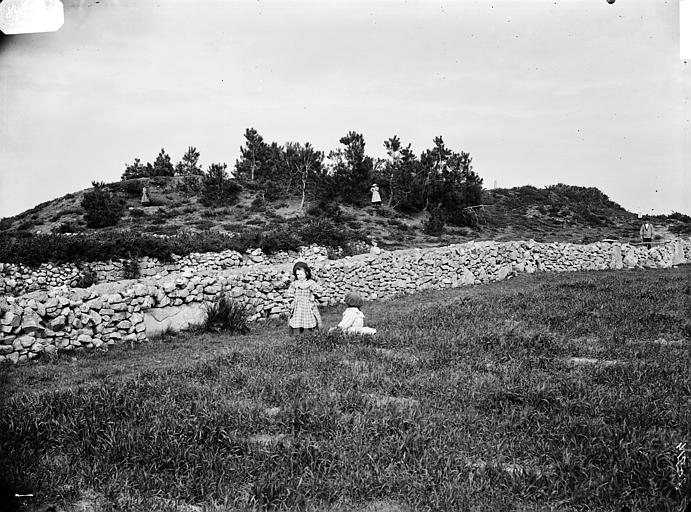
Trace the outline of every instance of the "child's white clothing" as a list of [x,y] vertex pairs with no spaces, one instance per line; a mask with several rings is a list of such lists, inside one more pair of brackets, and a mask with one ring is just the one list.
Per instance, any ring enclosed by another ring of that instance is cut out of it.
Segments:
[[349,307],[344,311],[342,320],[338,325],[338,327],[347,333],[362,334],[376,334],[376,329],[364,326],[364,315],[357,307]]

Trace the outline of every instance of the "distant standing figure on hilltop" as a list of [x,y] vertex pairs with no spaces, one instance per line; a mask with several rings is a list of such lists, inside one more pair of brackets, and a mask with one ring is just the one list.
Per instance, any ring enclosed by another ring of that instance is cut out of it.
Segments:
[[378,255],[381,254],[382,250],[378,246],[376,241],[374,240],[372,240],[371,245],[370,254],[374,255]]
[[641,239],[643,244],[646,244],[648,249],[652,248],[651,247],[651,243],[654,235],[654,229],[648,218],[646,217],[639,231]]
[[293,303],[289,326],[292,335],[317,328],[322,327],[322,320],[318,308],[315,296],[319,297],[322,293],[322,288],[317,282],[312,279],[310,266],[304,261],[297,261],[293,267],[293,272],[294,280],[290,285],[286,296],[293,298]]
[[148,196],[147,193],[147,188],[143,186],[142,191],[141,204],[144,205],[150,204],[149,203],[150,201]]
[[373,206],[380,206],[381,204],[381,198],[378,185],[374,183],[371,188],[372,195],[371,202]]

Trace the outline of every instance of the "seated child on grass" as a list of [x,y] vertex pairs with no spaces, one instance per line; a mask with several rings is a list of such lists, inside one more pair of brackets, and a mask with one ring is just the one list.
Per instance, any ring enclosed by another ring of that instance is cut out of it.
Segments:
[[376,334],[376,329],[364,326],[364,315],[359,309],[365,301],[355,292],[350,292],[345,295],[344,301],[348,307],[344,312],[342,320],[337,327],[330,329],[332,331],[339,328],[347,334],[361,334],[372,335]]

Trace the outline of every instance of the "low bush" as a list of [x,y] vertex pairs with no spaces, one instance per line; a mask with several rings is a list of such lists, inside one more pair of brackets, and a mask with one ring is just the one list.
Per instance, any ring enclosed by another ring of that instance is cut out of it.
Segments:
[[688,223],[674,225],[669,227],[669,231],[675,234],[691,234],[691,222],[686,222]]
[[143,187],[145,186],[144,180],[135,179],[113,183],[110,186],[111,190],[116,192],[120,192],[131,198],[141,198],[142,196]]
[[123,264],[123,277],[126,279],[137,279],[140,277],[141,273],[139,262],[137,257],[130,256]]
[[327,218],[335,222],[340,222],[344,221],[344,213],[338,203],[330,201],[322,200],[317,203],[309,207],[306,212],[308,216],[316,217]]
[[302,239],[307,245],[313,243],[323,246],[332,247],[344,246],[348,240],[347,232],[342,227],[337,225],[334,221],[329,218],[318,217],[310,220],[301,228],[299,234]]
[[202,327],[203,332],[227,332],[233,334],[247,334],[250,330],[247,323],[247,312],[246,307],[239,304],[226,295],[222,295],[212,303],[206,306],[206,317]]
[[266,209],[266,200],[261,194],[257,194],[257,195],[252,202],[249,209],[254,212],[264,212]]
[[67,221],[62,223],[58,226],[52,229],[52,233],[77,233],[83,231],[83,227],[71,221]]
[[28,220],[21,222],[17,227],[18,231],[19,230],[25,231],[30,230],[35,227],[35,226],[34,222],[30,220]]
[[82,208],[85,210],[85,218],[88,228],[99,228],[113,226],[117,224],[122,215],[123,205],[121,201],[115,198],[109,186],[102,182],[92,182],[93,188],[91,191],[85,193],[81,203]]
[[205,220],[200,220],[202,221],[197,221],[190,223],[190,224],[195,226],[200,229],[207,230],[215,226],[215,223],[211,221]]
[[298,246],[303,245],[303,240],[295,233],[289,229],[275,229],[262,234],[260,247],[265,254],[270,254],[281,251],[297,250]]
[[442,234],[445,222],[443,212],[440,207],[432,210],[425,222],[423,229],[426,234],[433,236],[438,236]]
[[0,231],[4,231],[10,229],[13,223],[13,219],[4,217],[4,218],[0,219]]
[[689,215],[683,214],[679,212],[673,212],[672,214],[668,215],[668,219],[677,220],[681,222],[687,223],[691,223],[691,218]]
[[81,276],[75,285],[76,288],[87,288],[93,285],[98,283],[97,275],[95,271],[87,268],[87,269],[82,270],[82,274]]
[[145,216],[146,214],[144,210],[139,208],[133,208],[129,210],[129,215],[136,218]]

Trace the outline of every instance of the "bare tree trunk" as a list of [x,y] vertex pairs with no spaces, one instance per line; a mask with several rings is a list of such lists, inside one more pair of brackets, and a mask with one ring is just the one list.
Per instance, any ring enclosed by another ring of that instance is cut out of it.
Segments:
[[307,167],[306,163],[303,169],[302,180],[302,198],[300,208],[300,210],[302,210],[304,206],[305,201],[306,189],[307,177],[307,173],[308,165]]

